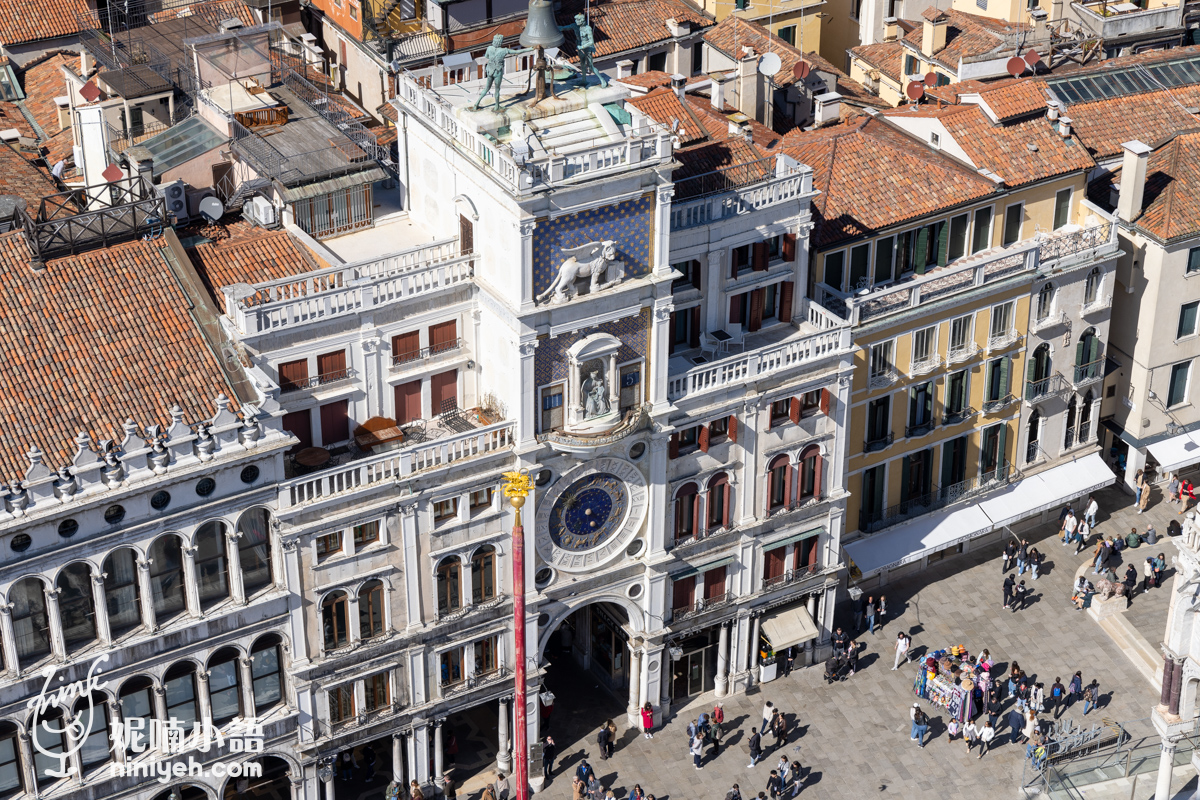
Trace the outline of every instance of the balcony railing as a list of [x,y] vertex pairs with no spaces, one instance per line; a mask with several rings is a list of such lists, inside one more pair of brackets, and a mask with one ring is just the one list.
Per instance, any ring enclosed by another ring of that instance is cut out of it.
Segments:
[[918,438],[926,435],[937,427],[937,419],[936,415],[932,415],[929,419],[923,422],[905,427],[905,434],[906,438]]
[[1102,311],[1111,307],[1112,301],[1111,295],[1099,294],[1092,301],[1081,304],[1080,309],[1081,315],[1085,316]]
[[474,689],[480,686],[496,682],[508,676],[509,670],[505,665],[485,670],[478,670],[472,675],[440,682],[440,686],[443,697]]
[[1001,487],[1021,477],[1020,473],[1008,464],[1002,464],[997,468],[972,478],[942,487],[940,498],[944,505],[949,505]]
[[1109,221],[1099,225],[1073,232],[1052,234],[1039,244],[1039,259],[1043,264],[1077,255],[1093,256],[1103,247],[1116,244],[1116,226]]
[[1100,379],[1103,374],[1103,369],[1104,357],[1083,365],[1079,365],[1074,368],[1073,379],[1073,386],[1077,388],[1094,382]]
[[356,372],[352,367],[310,377],[300,381],[280,381],[280,393],[285,393],[324,386],[349,380],[356,376]]
[[1054,327],[1067,324],[1068,319],[1065,311],[1060,311],[1056,314],[1049,314],[1039,319],[1035,319],[1031,326],[1031,332],[1039,332],[1050,329]]
[[1005,408],[1016,400],[1015,396],[1010,393],[998,399],[992,400],[985,400],[982,405],[983,413],[988,414],[995,413]]
[[439,607],[437,611],[437,621],[442,622],[454,621],[471,615],[475,613],[497,608],[506,603],[509,598],[504,594],[497,594],[487,599],[460,606],[454,609],[444,609]]
[[869,438],[864,441],[863,452],[868,453],[882,450],[891,445],[894,440],[894,433],[890,431],[885,435],[874,438]]
[[967,361],[977,355],[981,349],[977,343],[972,341],[967,344],[962,346],[950,349],[947,360],[948,365],[951,365]]
[[1057,396],[1071,389],[1069,385],[1062,374],[1057,372],[1048,377],[1040,380],[1026,382],[1025,401],[1034,402],[1040,399]]
[[898,375],[893,369],[886,369],[875,372],[870,375],[868,387],[871,389],[885,388],[895,383],[898,379]]
[[728,526],[716,524],[712,525],[702,525],[699,530],[693,533],[685,534],[681,535],[677,534],[674,538],[674,547],[682,547],[699,542],[718,535],[734,530],[734,526],[730,525]]
[[935,354],[916,360],[911,363],[909,375],[916,376],[926,374],[935,370],[942,364],[941,355]]
[[391,362],[391,366],[393,370],[414,362],[428,363],[450,355],[455,355],[462,349],[463,339],[459,337],[450,341],[427,347],[400,353],[394,353]]
[[671,230],[676,231],[712,223],[729,217],[746,214],[792,201],[812,191],[812,174],[789,158],[767,158],[753,164],[727,168],[680,181],[676,185],[676,196],[671,208]]
[[950,426],[958,424],[967,420],[973,417],[978,413],[974,408],[969,406],[955,411],[943,411],[943,418],[942,422],[944,426]]
[[762,592],[768,592],[786,586],[819,574],[823,570],[819,564],[810,564],[794,569],[790,569],[775,577],[764,578]]
[[1006,331],[990,334],[988,341],[988,351],[993,352],[1008,348],[1018,343],[1022,338],[1016,329],[1011,329]]
[[674,624],[705,612],[732,604],[735,595],[731,592],[726,592],[710,598],[702,598],[689,605],[673,609],[671,617]]
[[870,533],[940,508],[944,504],[940,499],[939,490],[936,485],[931,485],[929,491],[910,498],[902,502],[878,511],[860,510],[859,530],[863,532]]

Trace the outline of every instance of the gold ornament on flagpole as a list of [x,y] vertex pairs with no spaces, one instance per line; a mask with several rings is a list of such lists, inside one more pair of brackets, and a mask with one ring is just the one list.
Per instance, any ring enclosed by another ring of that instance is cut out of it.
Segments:
[[516,524],[520,526],[520,511],[525,502],[525,498],[532,489],[533,482],[526,469],[503,473],[504,482],[502,487],[503,495],[508,499],[510,504],[516,511]]

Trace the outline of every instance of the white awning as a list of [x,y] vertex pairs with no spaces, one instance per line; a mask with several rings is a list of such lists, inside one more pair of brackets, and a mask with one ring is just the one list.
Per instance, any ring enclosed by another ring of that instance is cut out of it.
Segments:
[[1162,472],[1171,472],[1200,462],[1200,431],[1180,434],[1170,438],[1150,444],[1146,448],[1159,464]]
[[860,539],[846,545],[845,550],[864,576],[889,568],[896,567],[919,559],[928,553],[992,530],[991,520],[974,504],[948,512],[940,511],[914,519],[877,534]]
[[996,493],[990,495],[978,505],[997,527],[1011,524],[1046,510],[1055,508],[1067,500],[1095,491],[1111,484],[1117,478],[1098,452],[1086,456],[1023,479]]
[[802,604],[764,616],[761,620],[761,628],[776,651],[818,638],[818,630],[806,607]]

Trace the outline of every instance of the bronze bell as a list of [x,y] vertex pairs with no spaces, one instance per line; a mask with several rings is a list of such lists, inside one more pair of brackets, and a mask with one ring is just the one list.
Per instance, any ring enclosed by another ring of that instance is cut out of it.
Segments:
[[561,46],[565,40],[563,33],[558,29],[551,0],[532,0],[529,5],[527,21],[519,39],[521,46],[529,48],[539,47],[546,48],[552,48]]

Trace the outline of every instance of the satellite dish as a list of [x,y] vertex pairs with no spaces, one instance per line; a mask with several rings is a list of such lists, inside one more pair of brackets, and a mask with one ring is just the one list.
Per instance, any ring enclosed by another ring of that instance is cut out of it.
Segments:
[[1007,61],[1006,68],[1010,75],[1015,78],[1021,76],[1024,72],[1027,66],[1025,60],[1019,57],[1014,56]]
[[255,288],[249,284],[245,283],[235,283],[230,288],[232,297],[238,300],[242,300],[253,296],[258,293]]
[[915,102],[919,100],[923,97],[925,92],[924,85],[919,81],[911,81],[906,88],[906,94],[909,99]]
[[937,82],[937,74],[931,70],[930,72],[926,73],[923,80],[925,86],[930,87],[936,86]]
[[1033,67],[1041,61],[1041,56],[1033,49],[1029,49],[1024,56],[1024,61],[1031,67]]
[[811,71],[811,66],[806,60],[800,59],[795,65],[793,69],[793,75],[796,80],[802,81],[808,77]]
[[225,210],[221,201],[216,196],[210,196],[205,198],[200,202],[199,209],[200,215],[204,217],[210,222],[217,222],[224,214]]
[[768,77],[773,77],[780,71],[782,64],[780,57],[775,53],[766,53],[760,60],[758,67],[759,73]]

